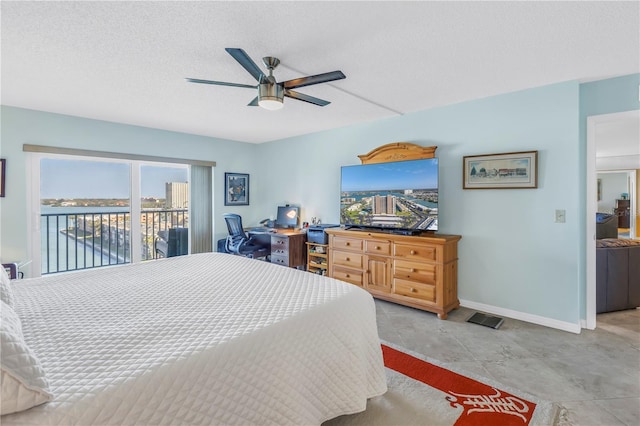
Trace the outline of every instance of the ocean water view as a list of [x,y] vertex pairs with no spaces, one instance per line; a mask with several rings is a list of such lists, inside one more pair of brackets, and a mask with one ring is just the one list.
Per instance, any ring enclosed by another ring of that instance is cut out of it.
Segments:
[[137,233],[131,233],[130,208],[126,206],[103,207],[99,206],[72,206],[56,207],[42,204],[40,225],[41,243],[42,274],[44,274],[127,263],[131,261],[131,235],[139,235],[142,261],[156,258],[158,254],[155,249],[155,241],[163,231],[173,227],[188,227],[188,209],[147,209],[141,211],[141,230]]
[[63,231],[76,226],[76,218],[86,215],[88,219],[93,219],[94,214],[105,213],[129,214],[129,207],[95,207],[91,206],[83,207],[55,207],[43,205],[41,209],[40,231],[41,237],[41,255],[42,263],[41,274],[51,273],[119,263],[113,257],[96,250],[71,236],[67,236]]

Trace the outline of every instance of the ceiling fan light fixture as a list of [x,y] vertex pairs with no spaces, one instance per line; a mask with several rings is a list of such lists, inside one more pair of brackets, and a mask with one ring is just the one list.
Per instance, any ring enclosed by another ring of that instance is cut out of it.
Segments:
[[283,108],[283,101],[282,99],[274,98],[263,98],[258,100],[258,105],[261,107],[268,110],[278,110]]
[[258,96],[258,105],[263,108],[269,110],[277,110],[283,108],[283,103],[284,91],[281,85],[270,83],[263,83],[259,85]]
[[331,103],[328,101],[294,91],[294,89],[343,79],[347,77],[340,71],[335,71],[283,81],[278,83],[273,74],[274,69],[280,64],[279,58],[267,56],[262,58],[264,66],[269,70],[268,77],[241,48],[226,48],[225,50],[257,81],[258,85],[252,85],[201,79],[187,78],[187,82],[206,84],[228,86],[254,89],[258,87],[258,95],[247,105],[252,107],[259,106],[268,110],[277,110],[283,108],[283,100],[285,96],[300,101],[323,107]]

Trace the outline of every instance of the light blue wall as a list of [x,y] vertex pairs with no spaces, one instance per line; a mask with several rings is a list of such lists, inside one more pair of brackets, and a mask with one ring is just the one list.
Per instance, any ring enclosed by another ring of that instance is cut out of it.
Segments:
[[[157,156],[214,161],[218,164],[214,170],[214,216],[215,238],[223,238],[227,233],[222,214],[226,212],[236,212],[243,214],[250,211],[250,206],[224,207],[223,188],[224,172],[253,173],[255,144],[246,143],[114,123],[11,107],[2,106],[0,152],[3,158],[7,158],[6,197],[0,199],[0,251],[3,261],[27,259],[27,226],[28,222],[26,177],[28,172],[25,167],[25,154],[22,150],[23,144],[29,144]],[[255,179],[250,181],[250,196],[254,191]]]
[[601,194],[602,198],[597,204],[598,204],[597,212],[612,214],[615,214],[616,201],[621,198],[621,193],[629,193],[629,172],[607,172],[605,173],[598,173],[597,177],[600,183]]
[[[317,215],[327,224],[339,221],[338,211],[340,166],[359,163],[358,156],[389,142],[406,141],[425,146],[438,145],[436,153],[440,160],[439,224],[441,233],[462,234],[459,248],[459,298],[574,324],[579,322],[578,296],[579,292],[579,220],[581,207],[576,189],[579,185],[579,86],[577,82],[568,82],[419,112],[375,122],[278,141],[257,146],[258,155],[262,160],[258,167],[262,195],[259,200],[266,212],[273,211],[277,204],[287,202],[301,205],[304,220]],[[539,150],[539,188],[511,190],[462,190],[462,157],[467,155],[522,151]],[[554,209],[566,210],[566,224],[554,223]]]
[[639,91],[640,81],[640,74],[631,74],[631,75],[585,83],[580,85],[580,98],[581,120],[584,120],[585,127],[582,130],[586,130],[586,117],[594,115],[613,113],[640,109]]

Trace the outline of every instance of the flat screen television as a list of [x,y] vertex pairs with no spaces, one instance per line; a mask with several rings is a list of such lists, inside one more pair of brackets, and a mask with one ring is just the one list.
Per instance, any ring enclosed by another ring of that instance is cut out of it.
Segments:
[[405,233],[417,233],[423,231],[438,231],[438,158],[347,166],[341,168],[340,224],[349,227],[385,229]]
[[298,225],[299,211],[299,207],[295,206],[278,206],[277,211],[277,216],[275,224],[275,228],[294,228]]

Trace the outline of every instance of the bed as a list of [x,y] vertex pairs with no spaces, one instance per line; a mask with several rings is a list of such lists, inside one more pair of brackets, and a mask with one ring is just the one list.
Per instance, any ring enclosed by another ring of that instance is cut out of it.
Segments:
[[207,253],[165,259],[137,264],[83,271],[12,282],[13,308],[21,323],[25,343],[39,361],[48,383],[49,401],[20,412],[2,416],[1,425],[30,424],[78,425],[123,424],[318,424],[336,416],[364,411],[367,399],[385,393],[386,382],[372,296],[360,288],[333,279],[256,260],[220,253]]

